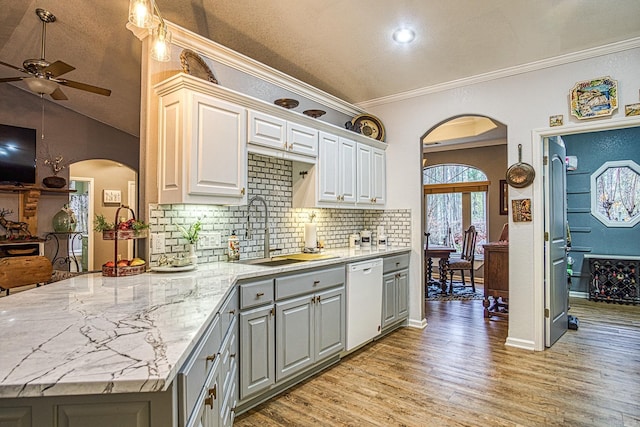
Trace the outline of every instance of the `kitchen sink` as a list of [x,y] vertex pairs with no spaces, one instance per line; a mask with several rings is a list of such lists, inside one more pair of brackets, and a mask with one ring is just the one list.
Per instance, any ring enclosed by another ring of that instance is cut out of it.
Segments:
[[304,260],[292,259],[287,258],[283,258],[277,257],[279,258],[266,258],[242,260],[240,263],[244,264],[264,266],[277,266],[290,264],[295,263],[304,262]]
[[240,261],[240,263],[245,264],[271,267],[297,263],[306,262],[315,260],[336,258],[338,256],[321,254],[311,254],[302,253],[298,254],[285,255],[269,258],[248,259]]

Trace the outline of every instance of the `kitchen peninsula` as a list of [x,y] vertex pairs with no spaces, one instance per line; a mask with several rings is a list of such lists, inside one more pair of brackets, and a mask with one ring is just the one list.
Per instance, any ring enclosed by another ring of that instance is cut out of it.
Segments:
[[[400,255],[408,257],[409,247],[390,247],[379,250],[332,249],[325,252],[334,258],[270,267],[233,263],[215,263],[200,265],[195,271],[166,274],[154,273],[114,278],[93,274],[83,275],[0,299],[0,414],[7,420],[24,423],[15,425],[70,425],[69,418],[89,417],[93,425],[131,425],[166,426],[185,425],[194,418],[183,410],[191,409],[188,403],[181,402],[183,393],[176,384],[177,376],[198,352],[223,306],[239,307],[237,283],[248,280],[261,281],[326,268],[343,269],[346,263],[380,257],[393,259]],[[233,308],[228,311],[236,316],[237,310]],[[229,357],[234,358],[236,351],[230,351]],[[235,324],[228,318],[226,326]]]

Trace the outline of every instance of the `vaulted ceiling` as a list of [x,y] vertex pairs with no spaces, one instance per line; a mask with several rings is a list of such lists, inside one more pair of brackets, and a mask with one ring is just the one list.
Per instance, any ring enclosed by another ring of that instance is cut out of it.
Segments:
[[[352,103],[358,103],[484,73],[530,63],[608,44],[640,37],[640,0],[538,0],[534,1],[508,0],[321,0],[156,0],[165,19],[224,45]],[[40,53],[40,23],[35,8],[45,8],[56,15],[57,21],[47,27],[46,57],[50,62],[61,60],[77,68],[65,75],[69,79],[111,89],[113,94],[108,98],[69,88],[63,89],[69,99],[59,104],[134,135],[139,135],[140,43],[125,27],[129,0],[0,0],[0,60],[20,67],[25,58],[37,58]],[[400,26],[411,26],[418,36],[412,44],[400,45],[392,40],[391,33]],[[16,70],[0,66],[0,78],[21,75]],[[8,83],[25,88],[24,83]]]

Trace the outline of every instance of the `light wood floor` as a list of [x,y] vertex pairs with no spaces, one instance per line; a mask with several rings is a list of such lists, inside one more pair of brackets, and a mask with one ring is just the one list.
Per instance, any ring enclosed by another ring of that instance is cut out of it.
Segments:
[[573,426],[640,426],[640,307],[616,305],[573,299],[570,313],[580,318],[579,331],[568,331],[552,348],[542,352],[533,352],[506,347],[507,320],[484,320],[481,301],[427,302],[428,326],[425,330],[404,328],[351,355],[335,366],[294,388],[238,417],[234,426]]

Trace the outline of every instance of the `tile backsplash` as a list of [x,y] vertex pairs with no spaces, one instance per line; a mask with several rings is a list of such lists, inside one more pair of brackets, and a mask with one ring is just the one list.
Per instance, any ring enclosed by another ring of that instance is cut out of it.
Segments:
[[[269,216],[270,247],[280,249],[282,254],[300,252],[304,244],[304,225],[312,219],[317,224],[318,238],[326,248],[347,247],[350,234],[366,229],[372,230],[374,240],[377,226],[383,225],[390,245],[410,246],[411,222],[409,210],[372,210],[313,208],[304,209],[292,208],[292,161],[249,153],[248,166],[248,200],[257,195],[262,196],[268,204]],[[263,253],[264,219],[264,209],[261,203],[253,203],[249,216],[247,206],[187,205],[183,204],[163,205],[149,205],[150,233],[165,233],[165,255],[174,256],[187,252],[187,243],[177,225],[187,228],[200,217],[202,223],[202,233],[216,232],[222,235],[222,246],[212,249],[197,249],[198,263],[221,261],[226,261],[227,239],[234,229],[240,239],[241,259],[261,257]],[[156,265],[161,255],[153,254],[150,261],[152,265]],[[247,239],[248,215],[250,219],[251,236]]]

